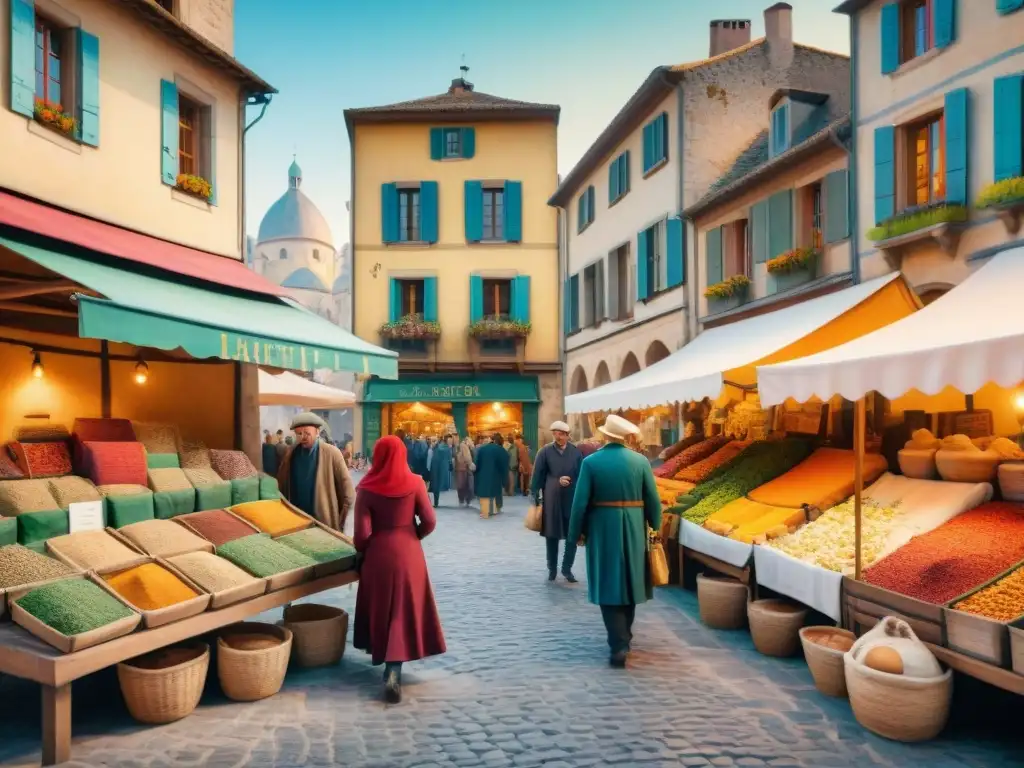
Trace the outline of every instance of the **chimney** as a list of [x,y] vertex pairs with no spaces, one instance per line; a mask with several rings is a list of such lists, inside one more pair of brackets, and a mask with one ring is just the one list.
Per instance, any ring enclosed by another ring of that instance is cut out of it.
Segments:
[[456,78],[451,81],[451,85],[448,91],[449,94],[461,94],[473,91],[474,86],[464,78]]
[[729,19],[731,20],[713,20],[710,24],[710,48],[709,57],[714,57],[749,43],[751,39],[751,20]]
[[774,44],[791,45],[793,41],[792,26],[792,6],[785,2],[778,2],[764,11],[765,28],[765,36],[770,46]]

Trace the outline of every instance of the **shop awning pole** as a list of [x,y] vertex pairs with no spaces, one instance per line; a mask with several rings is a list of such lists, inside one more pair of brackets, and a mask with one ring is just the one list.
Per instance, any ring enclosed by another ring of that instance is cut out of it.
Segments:
[[861,546],[862,538],[862,510],[863,476],[865,445],[866,415],[866,397],[862,396],[856,401],[854,419],[854,448],[855,456],[854,481],[855,548],[855,578],[858,582],[861,578],[862,560]]

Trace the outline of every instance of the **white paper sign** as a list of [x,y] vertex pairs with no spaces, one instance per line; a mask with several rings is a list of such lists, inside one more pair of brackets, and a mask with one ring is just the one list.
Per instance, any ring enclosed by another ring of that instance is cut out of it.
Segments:
[[69,520],[71,533],[90,531],[103,530],[104,526],[103,513],[103,500],[74,503],[69,505]]

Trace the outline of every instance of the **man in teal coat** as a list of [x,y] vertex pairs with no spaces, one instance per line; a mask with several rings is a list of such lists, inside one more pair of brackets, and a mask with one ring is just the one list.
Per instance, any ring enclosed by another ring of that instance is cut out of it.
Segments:
[[609,441],[606,445],[583,461],[573,500],[567,539],[578,542],[585,535],[589,601],[601,607],[610,649],[610,665],[624,668],[631,646],[635,607],[654,597],[647,557],[647,527],[659,531],[661,523],[661,505],[650,463],[642,456],[623,445],[629,435],[638,433],[638,428],[623,418],[611,414],[599,429]]
[[504,438],[497,432],[490,441],[479,448],[475,457],[476,469],[474,478],[475,494],[481,501],[481,517],[487,517],[485,499],[491,500],[492,515],[502,511],[503,494],[509,470],[509,455],[503,444]]

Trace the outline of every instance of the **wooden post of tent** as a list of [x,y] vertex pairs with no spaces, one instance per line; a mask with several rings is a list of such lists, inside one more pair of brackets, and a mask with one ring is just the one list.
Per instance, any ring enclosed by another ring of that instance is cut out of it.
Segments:
[[857,581],[861,580],[862,558],[861,550],[862,534],[862,506],[863,484],[863,470],[865,447],[866,415],[866,399],[863,395],[856,401],[854,419],[854,448],[855,456],[854,489],[855,541],[855,569],[854,576]]

